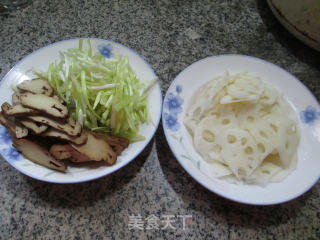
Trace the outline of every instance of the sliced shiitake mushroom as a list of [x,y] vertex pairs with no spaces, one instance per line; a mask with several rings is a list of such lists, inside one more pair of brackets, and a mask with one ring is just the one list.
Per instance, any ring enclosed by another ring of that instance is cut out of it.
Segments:
[[87,135],[85,131],[81,131],[83,132],[78,136],[72,137],[65,133],[60,131],[53,128],[49,128],[49,129],[41,134],[42,137],[50,137],[66,141],[79,145],[86,143],[87,139]]
[[21,138],[27,137],[28,135],[28,129],[19,124],[20,123],[15,123],[15,134],[16,138],[20,139]]
[[27,136],[28,134],[28,129],[22,126],[16,121],[14,117],[8,117],[1,112],[0,115],[0,123],[7,128],[10,134],[13,138],[23,138]]
[[9,103],[5,102],[1,105],[2,112],[6,115],[9,116],[19,116],[32,115],[39,114],[39,112],[33,109],[27,108],[21,105],[22,104],[18,104],[11,106]]
[[67,103],[62,99],[58,96],[56,95],[54,95],[53,98],[57,99],[61,104],[67,106]]
[[70,159],[72,155],[71,152],[71,151],[75,150],[70,144],[66,144],[62,145],[58,144],[55,144],[50,147],[49,152],[57,159],[61,160],[66,159]]
[[[0,123],[7,127],[13,138],[13,146],[27,158],[32,161],[43,166],[63,172],[66,170],[67,165],[59,160],[68,159],[73,162],[103,161],[109,165],[115,164],[117,157],[129,144],[128,139],[116,137],[107,134],[90,132],[82,129],[81,124],[69,116],[67,105],[64,101],[54,94],[54,90],[47,81],[40,79],[35,79],[21,83],[16,87],[23,92],[12,94],[12,106],[6,102],[1,106],[2,112],[0,112]],[[56,144],[58,139],[67,144]],[[28,136],[28,129],[35,133]]]
[[46,149],[35,143],[27,139],[13,139],[13,144],[12,144],[17,150],[21,152],[24,157],[36,163],[51,169],[57,170],[63,172],[66,170],[66,164],[54,158]]
[[0,123],[4,126],[6,127],[7,121],[2,112],[0,112]]
[[87,134],[88,138],[86,143],[82,145],[78,146],[80,145],[71,144],[71,146],[79,152],[87,156],[90,160],[95,161],[105,161],[107,164],[112,165],[116,162],[117,157],[116,153],[112,150],[111,146],[105,141],[101,139],[96,138],[92,133],[87,131]]
[[100,138],[104,140],[110,144],[113,144],[122,146],[123,148],[127,148],[129,145],[129,140],[127,138],[119,137],[112,136],[106,133],[102,133],[92,132],[92,133],[95,137]]
[[68,110],[66,106],[61,103],[58,99],[44,95],[45,94],[34,94],[29,92],[25,92],[27,93],[23,93],[20,97],[21,101],[21,104],[25,107],[31,108],[39,111],[45,114],[46,115],[56,118],[64,119],[68,117]]
[[16,105],[21,103],[21,99],[20,98],[22,94],[22,93],[17,92],[13,94],[12,97],[12,104],[15,105]]
[[60,121],[58,120],[43,116],[27,116],[27,118],[33,121],[45,124],[50,126],[71,136],[78,136],[81,134],[82,128],[79,122],[76,121],[70,117],[67,122]]
[[23,81],[23,82],[17,85],[17,88],[20,90],[38,94],[43,94],[49,96],[53,96],[54,94],[54,90],[52,86],[50,85],[48,81],[39,78],[35,78],[37,79]]
[[15,127],[10,120],[10,123],[5,117],[3,113],[1,111],[0,116],[0,123],[7,128],[9,132],[12,137],[16,137],[15,131]]
[[49,151],[56,159],[68,159],[73,162],[87,162],[92,161],[88,156],[82,153],[81,153],[75,149],[69,144],[59,145],[60,144],[55,144],[53,145],[52,145]]
[[24,126],[30,130],[35,134],[40,134],[46,131],[48,127],[49,126],[41,123],[35,122],[29,119],[20,119],[19,122]]
[[116,154],[117,156],[122,155],[120,154],[124,151],[125,147],[122,146],[122,145],[114,143],[115,142],[108,142],[108,143]]
[[108,143],[112,148],[114,152],[118,155],[120,155],[123,151],[123,150],[129,146],[129,140],[126,138],[112,136],[108,134],[104,133],[100,133],[92,132],[93,135],[99,139],[102,139]]

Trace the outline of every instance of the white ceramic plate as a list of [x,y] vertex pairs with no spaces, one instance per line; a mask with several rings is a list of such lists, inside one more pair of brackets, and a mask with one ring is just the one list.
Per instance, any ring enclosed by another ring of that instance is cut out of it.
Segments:
[[[148,105],[152,123],[142,125],[140,133],[147,139],[131,144],[118,158],[116,164],[110,167],[104,166],[96,168],[82,167],[71,167],[69,166],[66,173],[60,173],[40,166],[26,159],[11,146],[11,140],[7,131],[4,127],[0,126],[0,153],[11,165],[19,171],[29,176],[43,181],[59,183],[74,183],[92,180],[109,174],[119,169],[127,164],[135,158],[147,145],[153,136],[158,126],[161,116],[162,97],[160,85],[158,82],[150,89],[148,101]],[[35,77],[29,69],[34,69],[38,71],[46,71],[50,63],[59,59],[59,51],[64,51],[70,48],[77,48],[79,39],[72,39],[64,41],[57,42],[40,49],[25,57],[19,62],[5,75],[0,84],[0,103],[7,101],[11,103],[11,96],[13,92],[11,89],[11,84],[16,84],[28,79]],[[123,55],[128,57],[131,66],[135,71],[139,79],[143,81],[148,81],[157,77],[148,63],[134,51],[118,43],[101,39],[91,39],[91,43],[93,52],[101,51],[102,55],[107,57],[114,53]],[[84,39],[84,44],[87,42]]]
[[[301,82],[289,73],[277,66],[263,60],[252,57],[239,55],[223,55],[206,58],[194,63],[181,72],[172,83],[167,92],[164,101],[162,115],[163,128],[169,145],[177,159],[186,171],[196,180],[205,187],[215,193],[228,199],[247,204],[264,205],[275,204],[288,201],[301,195],[313,186],[318,180],[320,176],[320,163],[319,159],[320,153],[320,108],[315,98]],[[195,90],[214,77],[226,72],[228,70],[230,74],[234,74],[246,71],[259,76],[262,80],[270,83],[281,91],[299,117],[299,122],[301,129],[301,140],[298,151],[298,162],[296,170],[280,183],[271,183],[264,187],[254,185],[238,184],[233,184],[226,181],[212,177],[208,169],[207,164],[195,150],[194,150],[190,136],[182,122],[182,118],[186,106]]]

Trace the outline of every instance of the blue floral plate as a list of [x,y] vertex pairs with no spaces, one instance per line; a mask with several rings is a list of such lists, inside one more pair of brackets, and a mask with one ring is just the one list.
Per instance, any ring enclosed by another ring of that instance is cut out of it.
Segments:
[[[97,168],[93,168],[82,166],[69,166],[66,173],[62,173],[45,168],[26,159],[12,147],[12,142],[10,136],[5,128],[0,125],[0,153],[2,156],[0,160],[4,161],[3,158],[10,164],[19,171],[29,176],[43,181],[59,183],[74,183],[92,180],[109,174],[123,167],[135,158],[146,146],[152,138],[158,126],[161,116],[162,97],[160,85],[158,82],[149,90],[148,105],[151,121],[149,124],[145,124],[141,126],[140,134],[145,136],[145,140],[133,143],[119,156],[115,165],[109,167],[103,166]],[[46,71],[50,63],[59,59],[59,51],[65,51],[69,48],[77,48],[79,39],[72,39],[54,43],[38,50],[25,57],[12,68],[1,81],[0,86],[0,104],[6,101],[11,103],[11,96],[13,92],[11,88],[11,84],[17,84],[25,80],[34,78],[31,68],[38,71]],[[104,57],[110,57],[114,54],[120,54],[128,57],[130,65],[135,71],[138,78],[142,81],[149,81],[156,78],[154,71],[146,61],[135,52],[127,47],[115,42],[107,40],[90,38],[93,52],[99,51]],[[83,45],[87,42],[83,40]]]
[[[308,190],[319,180],[320,174],[320,163],[319,159],[320,153],[320,108],[319,104],[315,98],[310,92],[299,80],[283,69],[273,64],[257,58],[240,55],[221,55],[206,58],[194,63],[181,72],[172,83],[167,92],[164,101],[162,113],[162,119],[165,135],[172,151],[179,162],[188,173],[198,182],[211,191],[228,199],[247,204],[264,205],[275,204],[288,201],[299,196]],[[213,177],[208,165],[194,149],[191,138],[182,121],[185,108],[194,92],[197,89],[206,82],[219,75],[228,71],[231,75],[242,72],[249,72],[260,77],[264,81],[269,82],[281,92],[291,105],[299,118],[299,123],[301,131],[301,139],[298,151],[298,162],[296,170],[293,172],[281,182],[277,183],[270,183],[266,187],[262,187],[255,185],[235,184]]]

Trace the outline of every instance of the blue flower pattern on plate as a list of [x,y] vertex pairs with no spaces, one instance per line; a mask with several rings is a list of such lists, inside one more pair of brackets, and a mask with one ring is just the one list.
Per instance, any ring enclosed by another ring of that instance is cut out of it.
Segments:
[[8,160],[10,161],[13,160],[18,160],[20,156],[20,154],[15,148],[11,147],[10,148],[6,148],[1,150],[1,154]]
[[175,89],[177,93],[177,94],[171,93],[173,92],[168,93],[164,103],[164,108],[166,111],[163,116],[165,125],[172,131],[178,131],[180,127],[180,125],[178,121],[178,114],[180,114],[183,110],[182,105],[184,101],[179,95],[182,91],[182,87],[181,85],[177,85]]
[[0,150],[0,154],[9,161],[14,160],[14,161],[18,160],[21,155],[20,154],[16,149],[12,147],[12,140],[8,130],[5,128],[1,126],[0,127],[0,145],[5,145],[5,147],[1,149]]
[[171,113],[169,114],[174,114],[174,115],[178,114],[182,112],[182,108],[181,106],[183,103],[183,99],[178,95],[174,95],[173,93],[169,93],[167,96],[167,98],[164,104],[165,104],[165,108]]
[[164,107],[163,118],[164,124],[167,128],[167,129],[177,133],[171,133],[170,136],[177,141],[180,146],[181,146],[183,150],[183,154],[180,154],[180,157],[186,159],[190,161],[195,165],[198,170],[201,170],[201,164],[199,160],[196,160],[189,154],[182,137],[181,132],[178,132],[181,126],[178,119],[178,115],[183,111],[182,104],[183,106],[184,100],[178,95],[182,92],[183,88],[182,85],[176,85],[175,89],[176,93],[168,92],[165,99],[164,103]]
[[312,106],[307,106],[306,110],[302,110],[300,113],[300,118],[302,122],[307,124],[312,125],[316,120],[320,119],[320,112],[317,112],[316,108],[315,108]]
[[98,46],[98,49],[101,55],[107,58],[111,58],[112,56],[112,45],[110,44],[102,44]]
[[8,130],[6,128],[2,127],[0,127],[0,144],[3,144],[1,143],[11,145],[12,139],[11,141],[11,137]]
[[176,88],[177,93],[180,93],[182,90],[182,86],[181,85],[177,85]]
[[173,114],[164,113],[164,120],[166,125],[171,131],[175,131],[179,130],[180,126],[180,125],[178,121],[177,116]]

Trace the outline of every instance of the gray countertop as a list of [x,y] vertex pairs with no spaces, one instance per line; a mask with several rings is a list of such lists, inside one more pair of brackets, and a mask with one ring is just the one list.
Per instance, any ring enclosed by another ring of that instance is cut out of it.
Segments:
[[[250,206],[236,203],[222,198],[207,190],[191,178],[179,164],[170,150],[160,124],[155,136],[144,152],[128,165],[113,174],[94,181],[71,185],[50,184],[31,179],[12,168],[4,159],[0,158],[0,239],[320,239],[320,182],[304,195],[290,202],[273,206]],[[172,0],[150,1],[73,0],[69,1],[57,0],[34,0],[31,5],[14,11],[0,14],[0,79],[4,76],[15,63],[30,53],[46,45],[57,41],[78,37],[93,37],[113,40],[121,43],[135,50],[149,62],[160,79],[163,95],[176,75],[190,64],[207,56],[229,53],[250,55],[264,59],[280,66],[299,78],[313,93],[319,101],[320,94],[320,54],[306,46],[289,34],[279,23],[272,14],[265,1],[261,0],[197,1],[184,1]],[[165,229],[130,228],[130,221],[139,220],[136,215],[140,215],[143,224],[152,216],[164,219],[167,215],[172,215],[174,229],[169,226]],[[191,215],[184,228],[182,224],[183,216]]]

